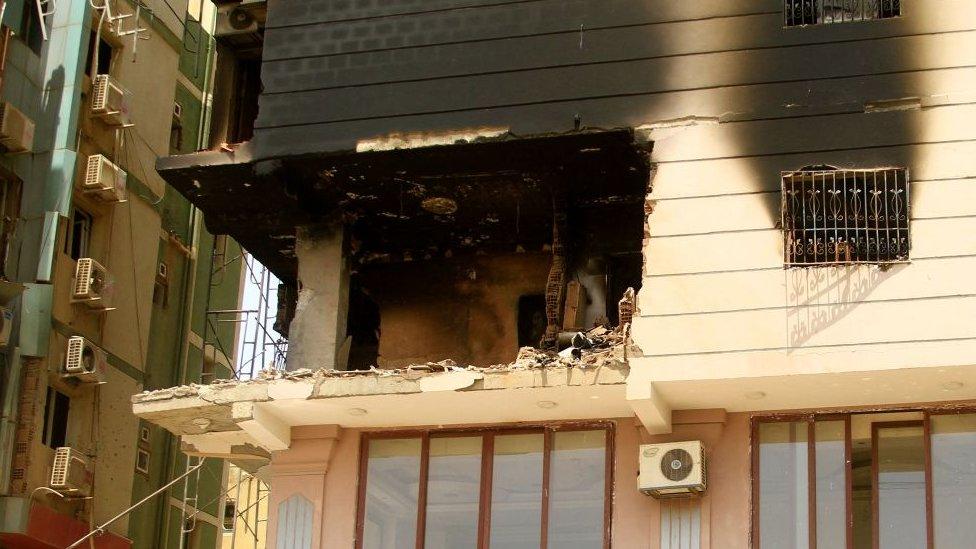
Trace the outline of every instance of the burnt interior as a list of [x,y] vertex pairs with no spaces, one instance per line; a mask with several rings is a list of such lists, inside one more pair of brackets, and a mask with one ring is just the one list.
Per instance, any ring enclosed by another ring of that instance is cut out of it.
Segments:
[[[347,354],[349,367],[362,368],[378,363],[383,367],[450,358],[469,363],[490,362],[496,357],[511,357],[517,347],[538,337],[540,305],[550,327],[586,329],[595,324],[616,325],[617,303],[627,287],[640,287],[645,203],[649,179],[648,146],[636,143],[630,131],[612,131],[386,151],[281,158],[257,163],[161,170],[165,177],[205,212],[209,230],[229,234],[288,283],[295,284],[295,229],[299,226],[343,222],[351,272],[348,332],[352,340]],[[583,289],[574,322],[562,322],[567,296],[577,295]]]

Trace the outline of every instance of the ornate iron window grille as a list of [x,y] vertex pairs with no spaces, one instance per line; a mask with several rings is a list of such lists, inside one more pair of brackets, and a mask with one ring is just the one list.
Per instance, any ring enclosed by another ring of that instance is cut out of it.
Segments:
[[820,24],[864,21],[897,17],[901,15],[900,4],[901,0],[784,0],[784,13],[786,27]]
[[851,170],[828,167],[816,167],[782,173],[782,190],[781,207],[784,236],[785,263],[786,267],[849,264],[888,264],[908,261],[910,248],[910,212],[908,171],[904,168],[859,169]]

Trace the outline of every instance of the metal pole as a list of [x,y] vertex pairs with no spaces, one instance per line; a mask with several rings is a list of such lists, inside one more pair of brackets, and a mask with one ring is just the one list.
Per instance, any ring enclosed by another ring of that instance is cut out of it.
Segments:
[[73,549],[89,539],[105,533],[104,529],[108,526],[126,515],[143,504],[200,468],[205,463],[207,458],[203,457],[197,465],[158,489],[96,528],[66,548],[67,549]]

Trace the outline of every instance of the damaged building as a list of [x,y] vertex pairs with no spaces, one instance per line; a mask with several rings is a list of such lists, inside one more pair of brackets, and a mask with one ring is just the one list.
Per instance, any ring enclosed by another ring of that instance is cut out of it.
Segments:
[[976,8],[969,0],[751,0],[738,2],[645,0],[353,2],[216,2],[254,25],[236,41],[222,41],[224,70],[238,83],[215,90],[211,149],[159,160],[158,173],[203,212],[210,232],[230,235],[282,279],[277,328],[288,336],[287,367],[251,379],[169,388],[133,396],[135,414],[180,436],[186,453],[232,460],[270,480],[269,543],[285,548],[516,547],[602,548],[965,547],[976,531],[962,510],[976,503],[976,276],[976,224],[974,107]]

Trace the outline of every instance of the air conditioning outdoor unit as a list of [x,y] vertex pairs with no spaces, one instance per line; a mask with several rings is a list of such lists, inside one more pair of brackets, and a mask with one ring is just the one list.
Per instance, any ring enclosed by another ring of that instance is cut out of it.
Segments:
[[81,191],[92,194],[103,200],[110,202],[119,202],[124,201],[127,175],[125,171],[100,154],[88,156],[84,177],[81,183]]
[[705,491],[706,485],[704,450],[701,440],[681,442],[644,445],[640,446],[639,471],[639,489],[642,493],[658,498],[667,498],[701,494]]
[[66,497],[72,498],[89,497],[91,493],[92,478],[87,462],[78,451],[68,447],[57,447],[52,465],[49,487]]
[[107,124],[113,126],[129,126],[129,113],[130,93],[120,85],[110,76],[106,74],[98,74],[92,83],[91,102],[92,114],[100,118]]
[[35,128],[34,122],[8,102],[3,102],[0,106],[0,145],[9,153],[19,153],[30,152],[32,148]]
[[231,7],[222,7],[217,15],[215,25],[214,36],[218,37],[254,33],[258,32],[260,27],[259,22],[252,10],[243,5],[238,5]]
[[91,258],[79,258],[77,262],[72,297],[72,303],[83,303],[93,309],[106,309],[106,294],[109,278],[107,271],[101,265]]
[[0,346],[5,347],[9,344],[13,324],[14,314],[10,308],[4,307],[0,307]]
[[62,376],[75,379],[83,383],[97,384],[105,382],[105,372],[107,365],[107,360],[104,351],[93,345],[82,336],[73,336],[68,339],[66,354]]

